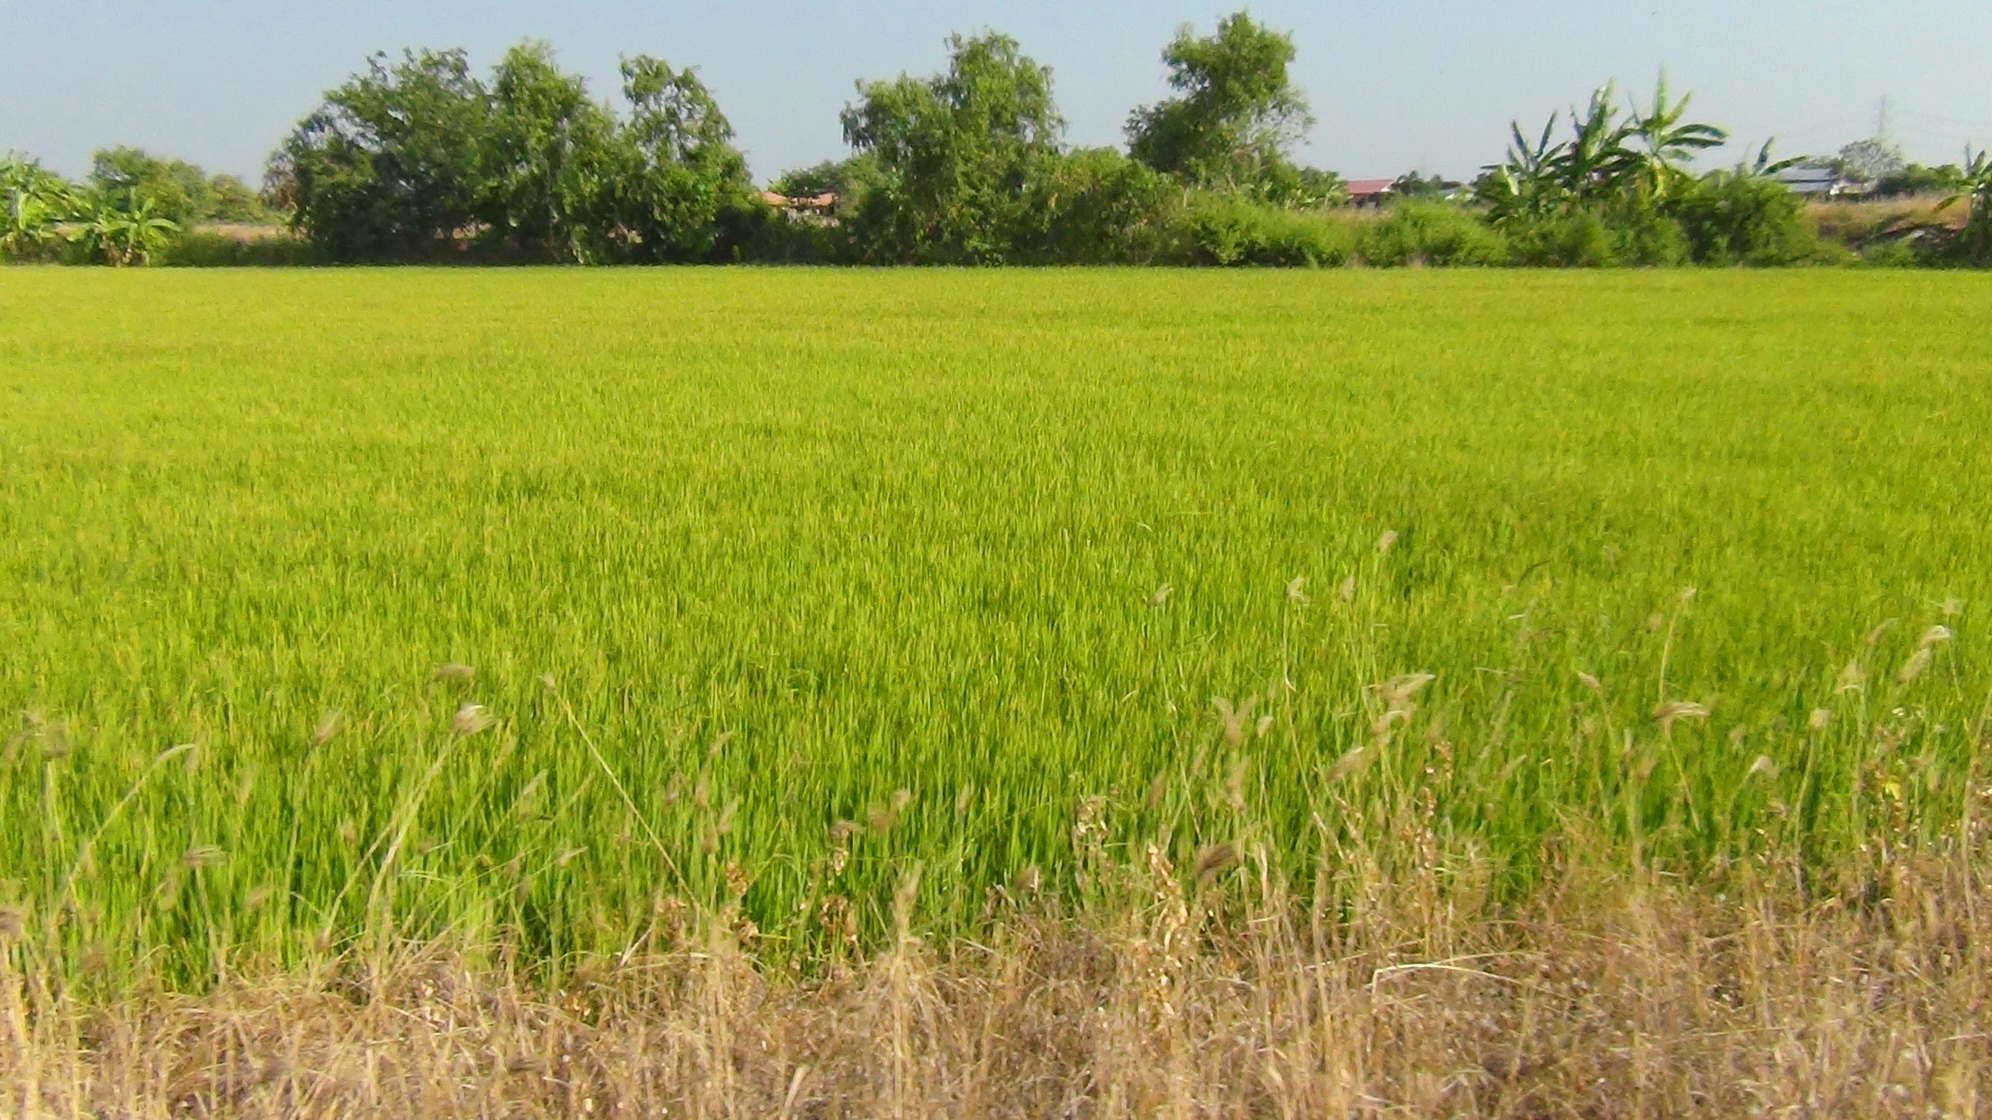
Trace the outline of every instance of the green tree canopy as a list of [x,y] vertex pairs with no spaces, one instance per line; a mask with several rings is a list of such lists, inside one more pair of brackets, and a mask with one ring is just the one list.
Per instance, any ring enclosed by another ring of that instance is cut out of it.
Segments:
[[949,68],[938,76],[859,83],[859,100],[842,113],[847,142],[875,159],[879,179],[860,207],[861,240],[871,258],[939,263],[996,263],[1010,258],[1028,225],[1028,199],[1059,149],[1064,123],[1055,106],[1050,70],[1023,55],[1015,39],[987,33],[973,38],[951,36]]
[[712,96],[694,74],[641,55],[622,65],[629,120],[591,98],[582,78],[561,71],[550,47],[530,41],[509,51],[485,83],[472,74],[462,51],[408,53],[397,64],[375,55],[367,71],[327,94],[323,107],[299,124],[271,166],[272,194],[293,212],[293,224],[336,259],[424,256],[480,244],[532,260],[707,260],[722,238],[720,214],[745,206],[750,186],[744,160],[731,143],[733,132]]
[[116,199],[134,210],[141,201],[150,203],[157,216],[184,226],[207,219],[213,208],[214,196],[207,174],[200,168],[183,160],[157,158],[135,147],[119,147],[95,152],[88,181],[99,194]]
[[727,215],[746,213],[753,186],[744,157],[733,144],[734,130],[711,92],[691,69],[676,70],[663,60],[639,55],[622,62],[623,91],[631,116],[623,131],[619,171],[611,182],[613,225],[628,238],[627,252],[633,259],[654,261],[710,259],[723,245]]
[[278,203],[291,211],[294,226],[339,260],[430,254],[475,228],[487,204],[482,174],[482,149],[489,143],[493,113],[492,97],[471,71],[464,51],[407,51],[398,62],[380,53],[369,59],[367,70],[327,94],[323,105],[299,124],[272,160],[269,177]]
[[1306,99],[1288,73],[1296,52],[1291,36],[1262,26],[1241,12],[1222,19],[1214,36],[1200,38],[1186,25],[1163,54],[1177,96],[1134,111],[1126,128],[1132,156],[1149,166],[1200,187],[1254,191],[1271,197],[1286,194],[1300,183],[1289,153],[1313,124]]

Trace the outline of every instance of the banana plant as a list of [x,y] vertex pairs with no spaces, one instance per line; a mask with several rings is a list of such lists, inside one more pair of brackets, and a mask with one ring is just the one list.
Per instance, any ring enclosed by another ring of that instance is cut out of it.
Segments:
[[128,197],[122,203],[106,196],[86,215],[77,236],[89,253],[114,267],[146,263],[180,231],[178,223],[156,215],[153,200],[135,201]]
[[[1651,111],[1642,111],[1635,102],[1629,134],[1640,141],[1644,148],[1640,168],[1648,188],[1659,198],[1665,198],[1689,178],[1680,165],[1697,153],[1722,146],[1729,140],[1729,132],[1717,126],[1689,121],[1685,117],[1692,98],[1691,94],[1671,101],[1665,76],[1659,82]],[[1768,161],[1769,147],[1768,143],[1760,154],[1760,161]]]
[[1511,125],[1512,142],[1504,163],[1487,168],[1476,192],[1497,223],[1515,217],[1576,209],[1620,209],[1668,204],[1691,179],[1681,165],[1696,153],[1727,143],[1728,133],[1717,126],[1687,120],[1690,97],[1672,98],[1663,77],[1649,110],[1634,100],[1622,109],[1613,83],[1594,91],[1585,107],[1569,111],[1570,139],[1558,143],[1553,139],[1559,118],[1552,117],[1537,140],[1529,141],[1518,124]]
[[1947,209],[1963,200],[1971,207],[1964,228],[1956,239],[1957,252],[1965,263],[1979,267],[1992,266],[1992,154],[1984,151],[1968,151],[1964,171],[1964,188],[1939,204],[1941,209]]
[[1487,206],[1496,222],[1525,215],[1542,215],[1554,209],[1559,202],[1560,189],[1553,173],[1553,166],[1563,147],[1552,141],[1558,118],[1553,115],[1546,123],[1539,137],[1532,142],[1523,132],[1519,122],[1512,122],[1510,146],[1504,162],[1486,169],[1475,189],[1476,197]]
[[26,158],[10,157],[0,161],[0,201],[4,201],[4,211],[0,213],[0,257],[31,260],[47,256],[63,239],[62,222],[74,213],[75,198],[67,183]]

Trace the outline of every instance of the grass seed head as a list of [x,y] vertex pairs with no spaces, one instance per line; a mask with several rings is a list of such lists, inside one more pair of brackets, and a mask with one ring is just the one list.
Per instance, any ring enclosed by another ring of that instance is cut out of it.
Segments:
[[459,736],[470,737],[481,733],[492,727],[495,721],[482,704],[466,703],[458,711],[452,720],[452,731]]
[[19,905],[0,906],[0,942],[17,941],[24,936],[27,925],[27,909]]
[[448,663],[436,667],[432,674],[432,681],[439,683],[453,682],[457,683],[470,682],[475,676],[475,669],[470,666],[459,663]]
[[1927,650],[1936,646],[1953,640],[1954,634],[1948,627],[1941,625],[1935,625],[1924,634],[1919,643],[1919,648]]
[[1151,607],[1158,608],[1164,605],[1169,599],[1173,591],[1172,585],[1165,583],[1157,588],[1149,597],[1148,602]]
[[1602,681],[1596,676],[1590,673],[1581,671],[1577,674],[1580,681],[1584,686],[1592,691],[1601,693],[1603,689]]
[[1358,585],[1357,578],[1351,574],[1342,584],[1338,593],[1340,600],[1345,603],[1353,603],[1357,595]]
[[1700,703],[1678,700],[1670,700],[1662,703],[1653,710],[1652,717],[1666,732],[1671,733],[1675,723],[1684,720],[1699,721],[1708,719],[1710,713],[1709,709]]
[[1378,540],[1375,547],[1378,555],[1384,555],[1390,552],[1400,539],[1400,534],[1394,530],[1390,530],[1383,533]]
[[1898,682],[1905,686],[1914,682],[1926,672],[1934,660],[1934,650],[1927,646],[1917,650],[1902,667],[1897,676]]
[[1208,880],[1237,865],[1239,858],[1236,846],[1228,842],[1205,847],[1198,853],[1195,876],[1200,883]]
[[224,853],[220,848],[212,846],[195,846],[187,850],[183,856],[183,862],[190,870],[199,870],[218,865],[224,859]]
[[1811,712],[1808,722],[1809,729],[1815,732],[1824,732],[1830,725],[1833,718],[1833,711],[1826,709],[1816,709]]
[[327,712],[315,726],[312,737],[314,745],[322,746],[328,743],[343,730],[345,721],[343,712],[335,709]]

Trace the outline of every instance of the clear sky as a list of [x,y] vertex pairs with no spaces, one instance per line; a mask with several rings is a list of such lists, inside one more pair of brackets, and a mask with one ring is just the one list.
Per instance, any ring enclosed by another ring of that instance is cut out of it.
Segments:
[[[758,176],[844,154],[837,117],[857,78],[931,72],[941,64],[946,33],[990,28],[1011,34],[1052,70],[1074,143],[1115,144],[1129,109],[1165,93],[1159,51],[1181,22],[1206,27],[1239,4],[1176,0],[596,0],[7,0],[0,8],[0,148],[28,151],[73,176],[97,147],[129,143],[253,178],[288,128],[377,49],[464,46],[482,70],[508,45],[528,36],[548,39],[600,97],[613,96],[618,55],[644,52],[698,67],[734,123]],[[1646,91],[1664,66],[1676,88],[1695,91],[1697,116],[1731,127],[1741,142],[1777,137],[1783,154],[1823,153],[1875,132],[1885,97],[1892,136],[1920,162],[1956,161],[1967,142],[1992,145],[1992,0],[1291,0],[1259,0],[1252,14],[1297,36],[1298,73],[1319,118],[1306,159],[1358,179],[1418,170],[1464,176],[1500,156],[1510,118],[1536,123],[1613,77]]]

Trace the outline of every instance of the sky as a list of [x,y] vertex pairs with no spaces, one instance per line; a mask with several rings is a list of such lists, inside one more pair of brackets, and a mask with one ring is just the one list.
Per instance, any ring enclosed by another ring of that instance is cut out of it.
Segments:
[[[616,95],[618,57],[643,52],[696,68],[719,97],[759,178],[846,154],[837,117],[858,79],[932,73],[944,63],[947,33],[997,29],[1052,71],[1072,143],[1117,144],[1130,109],[1167,95],[1160,51],[1182,23],[1205,29],[1241,4],[1158,0],[596,0],[6,0],[0,16],[0,150],[24,150],[70,176],[86,172],[92,150],[127,143],[252,179],[290,128],[375,51],[462,46],[483,70],[509,45],[531,36],[552,42],[566,68],[587,76],[598,99]],[[1992,0],[1315,0],[1261,0],[1248,8],[1257,19],[1293,33],[1299,50],[1295,73],[1318,118],[1302,159],[1353,178],[1390,177],[1412,170],[1464,178],[1501,157],[1511,119],[1534,128],[1611,78],[1646,94],[1663,69],[1675,89],[1695,92],[1695,117],[1729,127],[1741,144],[1776,138],[1782,155],[1829,153],[1882,127],[1917,162],[1958,161],[1967,143],[1992,146],[1992,73],[1982,55],[1992,37]]]

